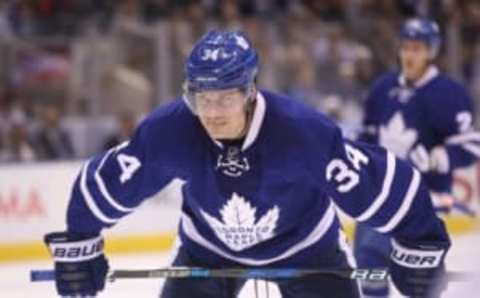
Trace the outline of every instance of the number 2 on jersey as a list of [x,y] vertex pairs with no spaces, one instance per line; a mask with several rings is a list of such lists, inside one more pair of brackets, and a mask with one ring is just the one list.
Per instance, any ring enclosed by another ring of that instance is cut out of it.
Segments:
[[473,120],[472,114],[468,111],[463,111],[456,114],[456,120],[459,126],[459,132],[465,132],[471,129]]

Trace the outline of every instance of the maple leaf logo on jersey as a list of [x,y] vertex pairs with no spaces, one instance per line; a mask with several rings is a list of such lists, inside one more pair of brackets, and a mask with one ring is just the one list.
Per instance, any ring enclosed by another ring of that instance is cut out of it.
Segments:
[[223,207],[220,211],[222,222],[201,209],[201,213],[212,228],[219,239],[223,241],[229,248],[235,251],[240,251],[253,246],[274,236],[274,231],[276,227],[279,216],[279,207],[275,206],[269,210],[255,223],[256,219],[256,208],[251,206],[251,204],[242,197],[233,192],[232,197]]
[[406,158],[409,151],[417,139],[417,131],[414,129],[410,129],[406,127],[405,121],[403,117],[400,112],[396,112],[387,124],[386,126],[382,125],[379,132],[379,143],[384,147],[393,153],[398,157],[402,158]]

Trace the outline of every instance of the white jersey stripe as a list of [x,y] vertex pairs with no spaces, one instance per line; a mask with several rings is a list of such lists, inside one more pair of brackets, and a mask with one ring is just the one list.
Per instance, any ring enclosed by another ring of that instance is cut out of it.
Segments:
[[478,132],[473,131],[465,133],[464,133],[451,136],[446,141],[447,144],[461,144],[471,142],[476,142],[474,141],[480,142],[480,133]]
[[469,144],[463,144],[462,146],[463,148],[477,157],[479,157],[480,159],[480,146],[475,145],[471,143],[467,143]]
[[261,93],[257,91],[256,98],[256,105],[255,109],[249,129],[244,142],[242,146],[242,150],[245,150],[251,146],[256,139],[259,133],[263,120],[265,116],[266,108],[266,104],[265,99]]
[[392,231],[400,222],[408,212],[414,200],[420,185],[421,177],[419,172],[414,169],[413,172],[413,178],[412,178],[406,194],[399,209],[398,210],[386,225],[376,228],[376,230],[382,233],[386,233]]
[[119,202],[112,197],[99,173],[105,162],[112,152],[116,150],[115,147],[107,152],[103,158],[100,164],[96,170],[95,171],[94,177],[97,184],[101,193],[105,198],[108,203],[113,207],[119,211],[124,212],[131,212],[136,208],[129,208],[120,204]]
[[313,230],[308,236],[278,256],[272,258],[259,260],[259,259],[246,258],[242,257],[237,257],[223,250],[207,240],[198,232],[191,219],[187,214],[182,213],[181,220],[182,227],[186,235],[193,241],[211,251],[225,258],[245,265],[256,266],[266,265],[292,256],[302,250],[312,245],[320,240],[327,232],[333,223],[336,215],[333,205],[331,202],[325,213]]
[[351,247],[349,246],[347,238],[345,234],[342,230],[340,230],[339,235],[338,241],[339,245],[339,248],[345,253],[347,260],[348,263],[351,268],[357,268],[357,265],[356,260],[352,251]]
[[363,222],[369,219],[379,210],[386,200],[390,194],[394,176],[396,168],[396,161],[395,157],[392,152],[387,152],[387,167],[385,177],[383,183],[382,189],[378,196],[377,196],[373,202],[363,213],[356,217],[356,220]]
[[[347,259],[348,265],[349,263],[350,268],[357,268],[357,263],[352,250],[349,244],[346,236],[342,230],[341,229],[339,233],[339,237],[338,241],[340,250],[342,250],[345,254]],[[361,285],[359,280],[356,280],[355,282],[361,297],[363,297],[362,294],[362,290]]]
[[87,162],[82,169],[80,186],[82,194],[88,207],[95,217],[101,221],[107,224],[111,224],[116,222],[120,219],[117,219],[111,218],[104,214],[96,204],[88,189],[86,181],[86,178],[88,167],[90,163],[91,162]]

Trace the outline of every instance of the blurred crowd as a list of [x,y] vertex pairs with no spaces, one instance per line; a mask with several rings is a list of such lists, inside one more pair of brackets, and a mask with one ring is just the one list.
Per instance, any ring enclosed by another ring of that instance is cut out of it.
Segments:
[[[0,1],[0,162],[51,160],[82,158],[97,151],[106,149],[128,139],[142,115],[125,108],[118,110],[106,108],[95,112],[92,108],[91,92],[84,92],[81,97],[73,94],[69,89],[76,81],[71,74],[79,71],[71,44],[86,36],[100,36],[104,41],[115,35],[119,24],[126,21],[142,25],[138,28],[149,28],[161,23],[170,25],[165,39],[170,50],[167,60],[171,60],[171,88],[178,96],[183,79],[183,60],[195,40],[210,28],[236,28],[245,30],[259,50],[261,62],[259,84],[308,102],[336,119],[349,131],[360,124],[362,101],[373,79],[383,71],[397,68],[397,31],[400,23],[408,17],[420,15],[432,17],[440,23],[444,39],[442,53],[437,63],[451,75],[467,85],[477,101],[480,97],[480,1],[475,0],[267,0],[16,0]],[[141,85],[142,79],[154,85],[156,72],[152,58],[163,53],[152,54],[134,40],[129,47],[112,47],[119,50],[126,48],[126,68],[116,68],[115,75]],[[109,116],[108,129],[104,129],[95,145],[83,150],[71,124],[79,120]],[[102,77],[101,82],[108,88],[112,82]],[[97,63],[84,62],[81,67],[93,67]],[[10,44],[22,45],[12,50]],[[135,75],[129,68],[139,72],[141,76]],[[159,102],[153,101],[149,109]]]

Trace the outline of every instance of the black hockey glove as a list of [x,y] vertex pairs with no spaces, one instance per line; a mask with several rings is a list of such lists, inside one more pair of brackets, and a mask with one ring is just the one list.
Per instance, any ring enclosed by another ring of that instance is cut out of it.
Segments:
[[56,286],[58,294],[62,296],[72,296],[76,295],[85,296],[95,296],[97,292],[102,290],[104,287],[107,273],[109,268],[108,263],[103,253],[103,248],[104,244],[103,239],[100,235],[81,235],[64,232],[54,232],[46,235],[44,240],[50,251],[55,263],[54,267],[55,271]]
[[449,243],[432,243],[421,245],[414,245],[392,239],[392,249],[390,269],[390,273],[392,280],[400,292],[405,296],[419,298],[427,298],[439,297],[442,291],[446,289],[448,283],[444,280],[445,270],[444,259],[450,245]]

